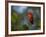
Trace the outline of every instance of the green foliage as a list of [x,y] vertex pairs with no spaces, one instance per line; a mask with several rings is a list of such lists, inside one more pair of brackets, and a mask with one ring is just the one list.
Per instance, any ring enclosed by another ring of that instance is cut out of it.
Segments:
[[36,29],[40,29],[41,21],[40,23],[40,19],[37,23],[36,21]]

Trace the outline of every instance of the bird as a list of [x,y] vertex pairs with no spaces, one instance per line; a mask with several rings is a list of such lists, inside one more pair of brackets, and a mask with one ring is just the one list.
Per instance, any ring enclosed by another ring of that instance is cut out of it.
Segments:
[[31,24],[33,24],[33,16],[32,12],[28,12],[27,15],[28,18]]

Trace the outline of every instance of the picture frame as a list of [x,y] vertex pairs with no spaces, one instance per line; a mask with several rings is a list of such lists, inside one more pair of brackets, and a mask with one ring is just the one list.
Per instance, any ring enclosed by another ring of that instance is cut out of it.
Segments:
[[[44,2],[23,2],[23,1],[7,1],[5,2],[5,36],[39,35],[39,34],[45,34],[45,3]],[[12,28],[11,28],[11,13],[12,11],[11,11],[11,6],[20,6],[21,7],[21,6],[31,6],[33,9],[34,7],[40,7],[40,11],[39,12],[40,12],[40,18],[42,18],[40,20],[41,21],[41,25],[40,25],[41,30],[25,30],[25,31],[19,31],[19,30],[18,31],[10,31]],[[32,6],[33,6],[33,7]]]

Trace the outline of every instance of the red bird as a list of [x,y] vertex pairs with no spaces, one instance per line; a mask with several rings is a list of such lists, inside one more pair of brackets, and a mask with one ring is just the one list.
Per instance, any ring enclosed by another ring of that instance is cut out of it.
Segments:
[[28,18],[31,24],[33,24],[33,15],[30,11],[29,13],[27,13]]

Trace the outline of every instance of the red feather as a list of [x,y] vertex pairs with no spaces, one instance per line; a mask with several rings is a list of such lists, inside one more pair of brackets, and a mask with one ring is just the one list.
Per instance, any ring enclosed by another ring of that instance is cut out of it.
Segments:
[[27,13],[28,18],[31,24],[32,23],[33,25],[33,15],[30,11],[29,13]]

